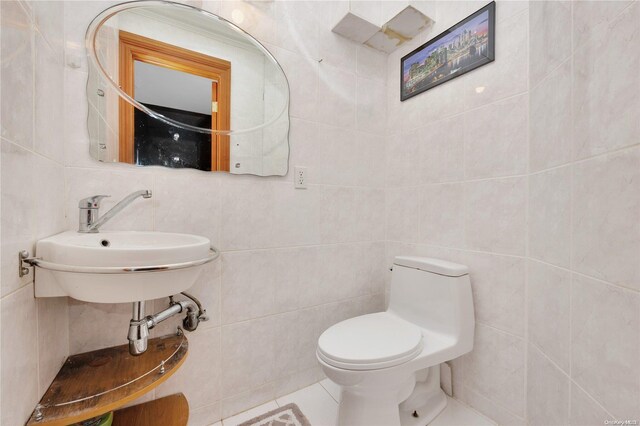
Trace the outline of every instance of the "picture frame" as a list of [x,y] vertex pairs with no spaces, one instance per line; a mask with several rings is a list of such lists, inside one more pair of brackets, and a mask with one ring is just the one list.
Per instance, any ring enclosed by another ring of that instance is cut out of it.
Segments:
[[495,60],[495,0],[488,4],[401,58],[400,92],[402,101],[406,100]]

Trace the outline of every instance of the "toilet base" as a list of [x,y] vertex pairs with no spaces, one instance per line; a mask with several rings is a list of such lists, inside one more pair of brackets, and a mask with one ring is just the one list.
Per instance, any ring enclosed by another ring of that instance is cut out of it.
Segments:
[[416,372],[416,383],[413,391],[409,397],[400,404],[400,410],[401,426],[425,425],[434,419],[446,407],[447,403],[446,396],[440,386],[440,365],[436,365],[420,371]]
[[401,410],[397,404],[389,403],[387,398],[373,398],[369,395],[365,396],[349,392],[342,392],[342,399],[339,407],[338,420],[337,424],[341,426],[365,425],[370,426],[425,426],[438,416],[446,407],[448,402],[445,393],[439,388],[438,392],[434,392],[421,406],[415,409],[416,417],[413,412]]
[[445,394],[441,389],[440,392],[434,395],[423,405],[415,410],[419,417],[414,417],[412,413],[400,411],[400,422],[401,426],[425,426],[436,418],[446,407],[448,402]]
[[341,399],[338,409],[338,417],[337,422],[338,426],[400,426],[400,416],[399,403],[409,397],[415,386],[415,380],[412,375],[404,378],[394,377],[389,377],[377,383],[369,383],[365,386],[342,386]]
[[387,376],[378,381],[372,381],[363,386],[359,384],[349,386],[342,382],[341,399],[338,410],[338,418],[337,425],[342,426],[425,426],[441,413],[447,405],[447,397],[440,387],[440,366],[436,365],[419,371],[408,377]]

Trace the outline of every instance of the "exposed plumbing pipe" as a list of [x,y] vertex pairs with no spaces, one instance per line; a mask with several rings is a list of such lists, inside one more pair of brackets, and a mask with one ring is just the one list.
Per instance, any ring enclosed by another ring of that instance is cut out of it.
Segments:
[[144,316],[145,302],[143,301],[133,303],[132,319],[130,321],[128,336],[130,354],[137,355],[144,353],[147,349],[149,330],[154,328],[160,323],[176,315],[186,311],[186,315],[183,321],[183,327],[188,331],[196,331],[200,321],[208,321],[206,313],[198,299],[187,293],[180,293],[189,299],[187,300],[174,301],[173,296],[170,297],[169,307],[153,315]]
[[149,334],[146,319],[144,318],[145,304],[144,300],[139,302],[134,302],[132,308],[132,318],[130,321],[128,336],[129,344],[129,352],[133,355],[138,355],[144,353],[147,349],[147,343]]

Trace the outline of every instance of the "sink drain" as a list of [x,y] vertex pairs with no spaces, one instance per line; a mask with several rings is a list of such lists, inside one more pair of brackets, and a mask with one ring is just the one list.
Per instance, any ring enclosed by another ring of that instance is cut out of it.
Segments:
[[110,246],[110,242],[108,240],[104,239],[102,240],[101,240],[100,244],[104,247],[108,247]]

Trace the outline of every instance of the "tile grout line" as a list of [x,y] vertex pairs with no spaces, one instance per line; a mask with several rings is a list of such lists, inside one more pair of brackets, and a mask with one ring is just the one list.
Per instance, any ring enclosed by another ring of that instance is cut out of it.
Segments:
[[338,404],[339,404],[339,401],[337,401],[324,385],[323,386],[322,381],[318,381],[320,382],[317,382],[320,386],[331,398],[333,400]]
[[633,293],[638,293],[640,290],[611,282],[573,270],[569,268],[555,264],[533,257],[521,255],[517,255],[499,252],[495,252],[472,249],[460,248],[423,243],[408,243],[398,240],[390,240],[389,242],[401,244],[406,244],[449,250],[453,251],[489,255],[500,257],[506,257],[527,260],[537,262],[544,265],[586,278],[610,286],[623,290],[629,291]]
[[[481,393],[481,391],[472,387],[468,385],[464,384],[463,387],[467,390],[472,392],[478,395],[497,407],[503,410],[510,415],[517,418],[517,419],[521,419],[526,421],[525,417],[516,414],[509,408],[505,406],[502,402],[498,402]],[[497,423],[495,420],[487,415],[484,414],[482,415]],[[482,414],[482,412],[479,413]]]
[[523,416],[525,423],[529,424],[529,316],[529,308],[530,266],[528,260],[530,256],[531,216],[531,101],[531,94],[532,90],[531,83],[531,12],[529,7],[527,8],[528,18],[526,24],[527,29],[526,33],[527,43],[527,98],[526,111],[527,111],[525,128],[526,134],[526,154],[527,158],[525,167],[526,171],[525,192],[525,210],[524,214],[525,218],[524,249],[525,253],[524,268],[524,299],[522,308],[524,313],[523,336],[523,387]]
[[[569,199],[569,269],[573,270],[574,254],[573,244],[574,242],[574,199],[575,181],[574,177],[575,169],[575,143],[574,139],[575,135],[574,122],[575,118],[574,103],[574,72],[575,50],[575,6],[572,1],[570,5],[570,11],[571,23],[570,27],[571,49],[569,59],[569,97],[570,131],[569,135],[570,141],[570,156],[571,160],[568,164],[570,165],[569,174],[570,178],[569,183],[570,190]],[[569,272],[569,281],[568,320],[569,324],[568,347],[568,373],[567,371],[569,385],[567,403],[567,419],[570,423],[572,415],[573,382],[572,377],[572,350],[573,344],[572,331],[572,322],[573,308],[572,304],[574,287],[573,281],[574,275]],[[541,351],[545,356],[545,352]]]
[[454,397],[447,396],[447,398],[449,398],[459,404],[464,406],[464,407],[470,411],[471,411],[479,417],[481,417],[487,420],[492,424],[495,426],[499,426],[497,422],[493,419],[479,411],[464,401]]

